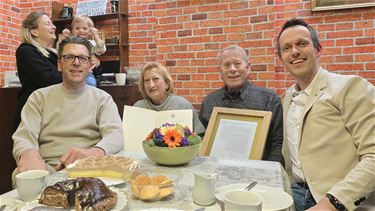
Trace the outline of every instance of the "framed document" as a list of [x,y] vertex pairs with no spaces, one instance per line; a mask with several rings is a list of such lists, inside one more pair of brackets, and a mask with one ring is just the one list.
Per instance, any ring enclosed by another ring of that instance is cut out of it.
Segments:
[[366,7],[375,6],[375,1],[373,0],[312,0],[311,3],[312,11],[334,10],[337,9],[346,9],[351,8]]
[[215,107],[211,115],[210,119],[203,141],[200,151],[200,156],[208,156],[241,159],[250,159],[259,160],[262,158],[265,145],[267,138],[272,115],[272,112],[268,111],[263,111],[243,109],[226,108],[220,107]]

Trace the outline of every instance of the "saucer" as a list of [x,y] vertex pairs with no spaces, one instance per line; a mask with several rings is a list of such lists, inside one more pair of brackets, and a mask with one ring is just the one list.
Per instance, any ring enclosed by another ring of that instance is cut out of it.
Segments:
[[[279,188],[277,188],[258,184],[251,190],[261,195],[263,198],[262,210],[269,211],[274,211],[281,210],[289,208],[293,204],[293,200],[291,196],[287,193]],[[232,184],[226,185],[216,188],[215,194],[216,198],[220,201],[224,201],[224,195],[227,191],[234,190],[242,190],[249,184],[247,183],[240,183],[236,184]]]

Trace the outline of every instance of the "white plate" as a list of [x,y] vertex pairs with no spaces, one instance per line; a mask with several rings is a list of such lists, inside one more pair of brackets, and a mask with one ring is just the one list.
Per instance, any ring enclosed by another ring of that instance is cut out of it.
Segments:
[[[274,211],[286,209],[290,207],[293,203],[293,199],[292,198],[289,194],[282,190],[278,188],[271,187],[257,184],[252,190],[253,191],[259,193],[263,198],[262,210],[269,211]],[[242,190],[249,184],[247,183],[237,183],[239,184],[235,184],[225,185],[217,188],[215,194],[216,198],[221,201],[224,201],[224,195],[227,191],[234,190]]]
[[[111,190],[117,193],[118,200],[116,205],[117,206],[110,210],[113,211],[119,211],[123,209],[127,204],[127,199],[125,195],[121,191],[116,188],[112,187],[109,187]],[[39,201],[37,200],[33,200],[35,201],[27,202],[26,202],[24,206],[19,210],[23,211],[27,211],[33,208],[41,206],[46,206],[37,202]],[[74,211],[74,208],[71,210]]]
[[[75,179],[73,178],[69,178],[66,173],[66,171],[62,171],[60,172],[56,172],[53,176],[47,177],[46,181],[45,182],[45,186],[48,186],[53,185],[58,182],[64,181],[68,179]],[[95,177],[101,180],[108,186],[112,186],[121,184],[125,183],[125,181],[121,179],[108,178],[104,177]]]
[[12,199],[1,197],[0,198],[0,206],[5,205],[7,206],[5,207],[4,211],[12,211],[16,210],[18,206],[19,206],[24,202],[21,200],[16,199]]

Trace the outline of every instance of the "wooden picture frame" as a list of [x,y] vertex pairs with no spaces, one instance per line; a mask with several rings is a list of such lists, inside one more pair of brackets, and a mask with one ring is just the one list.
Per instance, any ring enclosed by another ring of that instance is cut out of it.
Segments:
[[[246,155],[248,159],[258,160],[262,159],[264,149],[272,116],[272,112],[268,111],[264,111],[244,109],[227,108],[219,107],[214,107],[200,150],[200,156],[215,156],[215,154],[211,154],[211,152],[219,154],[230,158],[233,154],[237,159],[239,155],[243,159]],[[242,151],[243,152],[235,152],[235,150]]]
[[311,0],[311,3],[312,11],[321,11],[328,10],[345,9],[362,7],[366,7],[375,6],[375,1],[371,0]]

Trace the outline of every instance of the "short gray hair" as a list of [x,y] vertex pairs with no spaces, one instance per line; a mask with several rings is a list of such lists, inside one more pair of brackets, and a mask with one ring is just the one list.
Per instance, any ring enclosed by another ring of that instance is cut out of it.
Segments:
[[225,51],[232,50],[233,50],[240,53],[242,56],[242,60],[246,63],[248,63],[248,55],[245,50],[241,47],[236,45],[230,45],[232,46],[228,46],[220,50],[220,52],[218,54],[218,63],[220,67],[221,65],[222,59],[222,55]]

